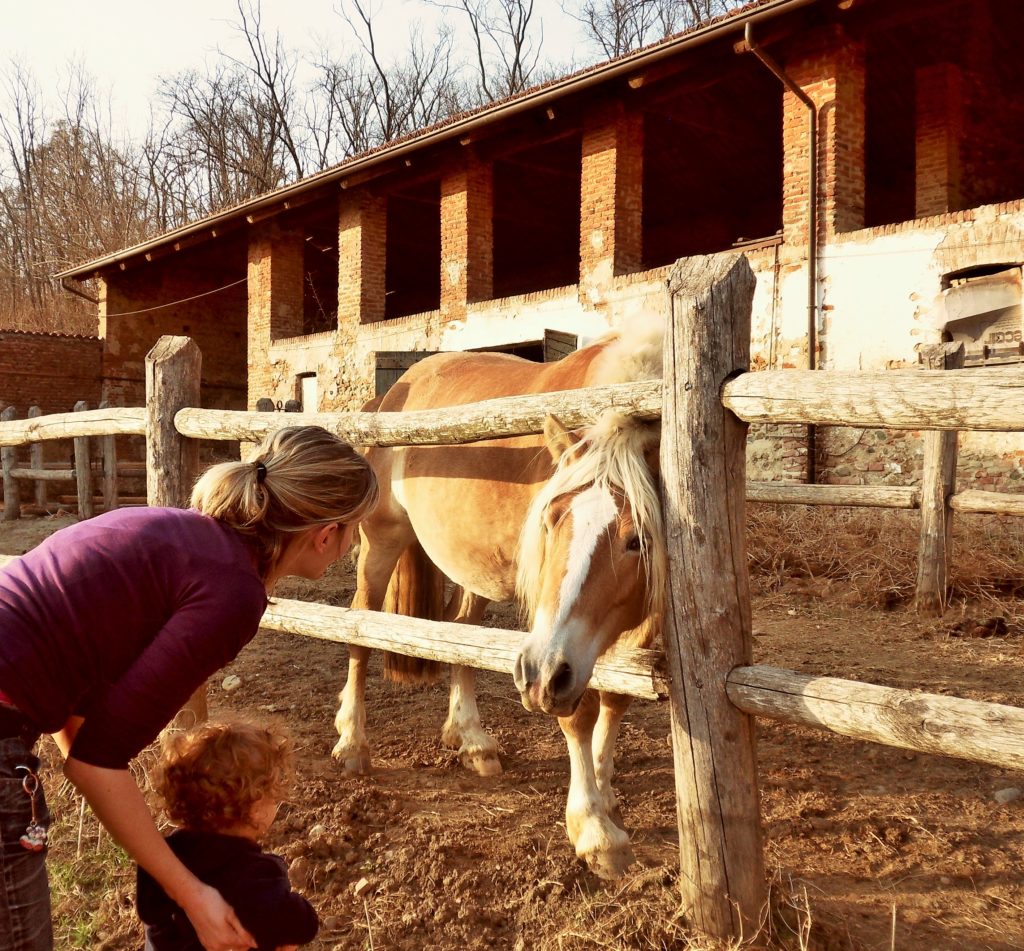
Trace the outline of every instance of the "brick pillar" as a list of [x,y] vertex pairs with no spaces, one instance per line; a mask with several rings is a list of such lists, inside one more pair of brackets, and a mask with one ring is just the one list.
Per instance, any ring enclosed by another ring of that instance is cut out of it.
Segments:
[[964,136],[963,79],[959,66],[951,63],[940,63],[917,69],[915,75],[915,217],[921,217],[954,211],[962,208],[961,177],[962,147]]
[[253,410],[257,399],[273,395],[273,382],[267,352],[270,344],[277,339],[302,335],[303,328],[303,311],[304,241],[301,233],[282,229],[273,221],[254,229],[248,244],[248,404]]
[[340,203],[339,226],[339,280],[338,309],[340,325],[364,323],[382,320],[385,314],[386,218],[386,198],[364,191],[344,192]]
[[598,298],[608,287],[614,275],[637,270],[641,267],[642,243],[642,186],[643,124],[642,115],[626,112],[620,103],[608,109],[584,131],[582,143],[580,249],[580,298]]
[[441,184],[441,294],[440,308],[442,321],[449,321],[464,318],[468,302],[486,300],[493,297],[493,179],[491,166],[471,157],[463,169],[444,175]]
[[[865,73],[863,43],[852,41],[838,28],[816,32],[803,53],[794,52],[784,65],[787,73],[814,103],[818,113],[817,136],[819,239],[835,233],[859,229],[864,226],[864,140],[865,118],[864,107]],[[786,89],[783,100],[783,146],[784,152],[783,231],[786,244],[792,248],[801,248],[807,244],[809,212],[809,109],[799,98]]]

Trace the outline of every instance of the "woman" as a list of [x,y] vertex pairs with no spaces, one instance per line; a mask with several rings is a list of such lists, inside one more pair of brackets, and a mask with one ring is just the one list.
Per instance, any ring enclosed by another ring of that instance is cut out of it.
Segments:
[[376,505],[378,489],[373,471],[351,447],[320,427],[289,427],[268,438],[251,462],[227,462],[211,467],[194,486],[191,509],[120,509],[60,530],[0,573],[0,947],[17,951],[52,949],[49,893],[44,864],[47,813],[32,748],[41,733],[52,734],[65,758],[64,771],[111,834],[185,911],[208,951],[249,948],[255,944],[217,891],[203,884],[175,857],[158,830],[127,764],[166,726],[189,697],[253,638],[276,581],[287,574],[315,580],[349,549],[357,522]]

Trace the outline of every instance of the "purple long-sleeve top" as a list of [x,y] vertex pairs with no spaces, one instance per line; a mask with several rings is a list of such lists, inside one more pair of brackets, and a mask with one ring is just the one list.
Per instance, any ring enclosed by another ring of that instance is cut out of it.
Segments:
[[85,717],[69,755],[99,767],[122,768],[152,741],[207,677],[232,660],[256,633],[268,600],[249,549],[236,531],[197,511],[159,508],[119,509],[65,528],[0,571],[0,688],[40,732],[58,732],[73,713]]

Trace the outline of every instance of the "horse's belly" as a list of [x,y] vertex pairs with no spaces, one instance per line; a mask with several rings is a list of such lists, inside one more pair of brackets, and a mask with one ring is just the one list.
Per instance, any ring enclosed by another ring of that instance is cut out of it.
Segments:
[[[523,518],[531,496],[531,486],[479,478],[465,469],[458,475],[434,473],[439,456],[420,449],[414,456],[411,452],[393,474],[392,489],[408,515],[418,540],[435,565],[454,582],[479,595],[493,601],[511,600],[515,591],[515,554]],[[445,461],[451,463],[451,447],[446,447]]]

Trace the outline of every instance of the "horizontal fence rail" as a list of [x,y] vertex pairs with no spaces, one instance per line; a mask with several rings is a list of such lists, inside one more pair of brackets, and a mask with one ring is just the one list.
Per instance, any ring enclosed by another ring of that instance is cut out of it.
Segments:
[[732,703],[749,714],[805,725],[859,739],[910,750],[960,758],[1018,770],[1024,769],[1024,709],[996,703],[969,700],[828,677],[810,676],[770,666],[736,667],[727,677],[726,690]]
[[758,423],[828,425],[905,430],[941,430],[1024,431],[1024,374],[1019,370],[986,370],[980,373],[975,370],[811,371],[789,370],[745,372],[727,381],[722,388],[722,403],[742,420]]
[[21,420],[9,420],[0,424],[0,446],[17,446],[57,439],[63,439],[87,436],[122,435],[146,435],[145,418],[145,409],[141,407],[115,408],[88,410],[63,414],[54,414]]
[[[274,598],[261,622],[261,626],[267,629],[367,647],[512,675],[516,658],[524,633],[453,622],[434,621],[308,602]],[[597,661],[590,685],[596,689],[652,700],[667,697],[667,681],[658,666],[659,651],[618,648],[607,652]]]
[[592,423],[604,410],[614,410],[636,418],[653,420],[661,418],[662,381],[652,380],[640,383],[613,384],[581,390],[563,391],[488,400],[462,406],[397,413],[294,413],[283,419],[276,414],[185,408],[176,413],[175,424],[180,435],[193,438],[258,441],[285,425],[320,425],[353,444],[365,446],[445,445],[540,433],[547,415],[556,415],[570,430]]

